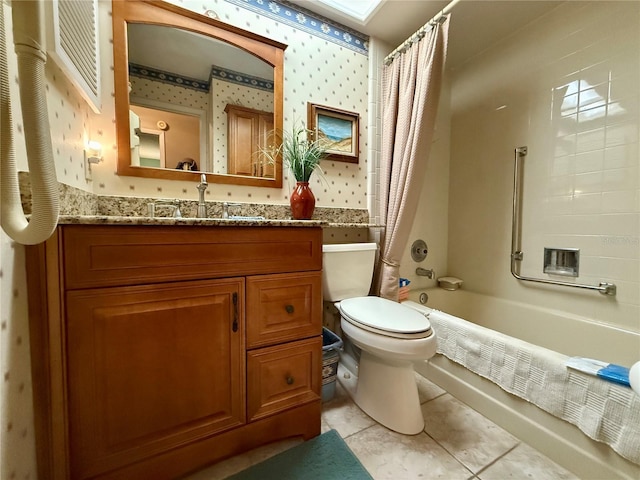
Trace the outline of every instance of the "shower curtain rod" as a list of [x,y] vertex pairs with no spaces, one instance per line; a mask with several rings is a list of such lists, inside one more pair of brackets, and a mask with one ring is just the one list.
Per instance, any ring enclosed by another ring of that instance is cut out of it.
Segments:
[[446,15],[452,11],[456,4],[457,4],[463,0],[453,0],[446,5],[446,6],[406,40],[386,57],[383,61],[384,65],[388,65],[398,56],[406,51],[409,46],[423,38],[426,32],[438,23],[443,23],[446,19]]

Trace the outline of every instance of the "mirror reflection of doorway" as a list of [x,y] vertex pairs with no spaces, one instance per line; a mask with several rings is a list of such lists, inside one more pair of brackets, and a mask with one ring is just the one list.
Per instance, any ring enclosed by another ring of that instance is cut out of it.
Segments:
[[193,115],[144,106],[131,104],[131,109],[139,118],[140,126],[138,130],[140,141],[139,153],[141,166],[174,169],[186,158],[195,159],[197,164],[200,165],[201,154],[200,143],[201,131],[200,118]]
[[139,138],[139,152],[140,166],[160,168],[166,168],[165,140],[165,132],[160,130],[151,130],[140,128],[137,134]]

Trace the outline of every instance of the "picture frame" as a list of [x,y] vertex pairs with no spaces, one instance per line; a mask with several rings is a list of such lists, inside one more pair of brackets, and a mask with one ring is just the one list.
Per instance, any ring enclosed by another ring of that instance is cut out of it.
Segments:
[[308,102],[307,107],[308,122],[307,127],[310,132],[311,140],[319,139],[321,144],[327,151],[327,159],[355,164],[359,163],[359,114],[327,106],[318,105]]

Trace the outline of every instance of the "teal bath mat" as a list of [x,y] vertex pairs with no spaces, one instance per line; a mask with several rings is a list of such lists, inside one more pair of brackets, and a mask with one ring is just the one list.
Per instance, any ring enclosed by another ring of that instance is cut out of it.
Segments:
[[335,479],[344,480],[374,480],[335,430],[330,431],[281,453],[228,478],[228,480],[329,480]]

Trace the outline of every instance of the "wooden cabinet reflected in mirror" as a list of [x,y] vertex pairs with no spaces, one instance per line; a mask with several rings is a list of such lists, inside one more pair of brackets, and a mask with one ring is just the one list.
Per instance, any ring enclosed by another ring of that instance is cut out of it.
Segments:
[[[265,162],[260,152],[265,135],[271,131],[282,131],[283,111],[283,62],[285,45],[207,17],[164,2],[142,1],[113,1],[114,65],[118,151],[118,174],[141,177],[199,181],[201,172],[207,173],[208,182],[281,188],[282,184],[282,161],[279,157],[274,164]],[[236,113],[243,109],[258,112],[253,120],[241,119],[240,124]],[[159,122],[166,128],[158,129]]]
[[266,143],[270,137],[270,133],[273,129],[273,113],[261,111],[234,105],[226,105],[228,131],[227,135],[228,147],[227,157],[228,161],[227,172],[236,175],[246,175],[250,176],[272,178],[274,174],[273,166],[262,152],[268,147]]

